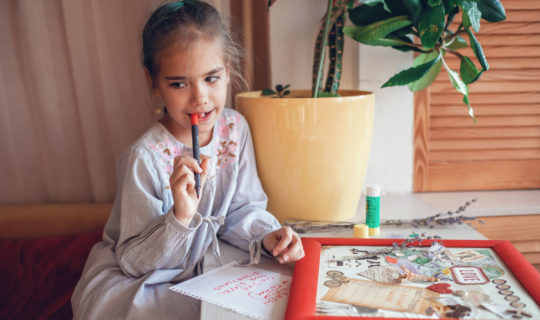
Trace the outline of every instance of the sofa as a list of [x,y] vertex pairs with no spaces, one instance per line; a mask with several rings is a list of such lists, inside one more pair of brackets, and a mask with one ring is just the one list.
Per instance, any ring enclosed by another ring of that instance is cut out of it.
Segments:
[[75,286],[80,276],[87,257],[93,245],[101,240],[103,228],[108,218],[112,205],[108,203],[97,204],[0,205],[0,300],[2,304],[0,311],[0,319],[72,319],[72,312],[70,300]]

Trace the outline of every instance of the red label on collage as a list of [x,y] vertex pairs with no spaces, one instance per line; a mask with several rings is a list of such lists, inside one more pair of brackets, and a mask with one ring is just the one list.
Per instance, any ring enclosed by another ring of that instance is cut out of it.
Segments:
[[454,281],[459,284],[466,285],[473,285],[484,284],[489,282],[489,280],[483,271],[483,270],[478,267],[470,266],[455,266],[450,268]]

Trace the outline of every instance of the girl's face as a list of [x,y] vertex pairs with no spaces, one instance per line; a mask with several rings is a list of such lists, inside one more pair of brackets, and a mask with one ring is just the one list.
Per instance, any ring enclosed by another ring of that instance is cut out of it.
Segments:
[[227,86],[229,82],[229,75],[223,59],[221,45],[218,41],[204,40],[198,40],[186,48],[179,45],[172,45],[163,51],[158,62],[158,73],[153,82],[153,90],[155,95],[163,101],[167,109],[167,113],[162,120],[163,125],[179,140],[186,145],[191,145],[191,124],[190,115],[196,113],[199,117],[199,139],[202,147],[211,141],[213,127],[225,105],[227,94]]

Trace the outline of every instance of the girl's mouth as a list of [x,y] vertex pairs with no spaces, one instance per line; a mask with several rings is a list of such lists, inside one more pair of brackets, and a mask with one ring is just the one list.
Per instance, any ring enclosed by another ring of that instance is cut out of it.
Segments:
[[[204,121],[208,120],[213,112],[213,108],[212,110],[205,112],[195,113],[198,115],[198,119],[200,122],[204,122]],[[191,117],[192,113],[187,114]]]

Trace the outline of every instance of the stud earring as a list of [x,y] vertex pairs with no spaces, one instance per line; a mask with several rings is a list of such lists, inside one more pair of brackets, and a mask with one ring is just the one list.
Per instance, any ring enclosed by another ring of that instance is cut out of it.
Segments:
[[160,106],[158,105],[153,109],[154,113],[154,117],[156,120],[160,120],[167,112],[166,111],[166,107],[164,106]]

